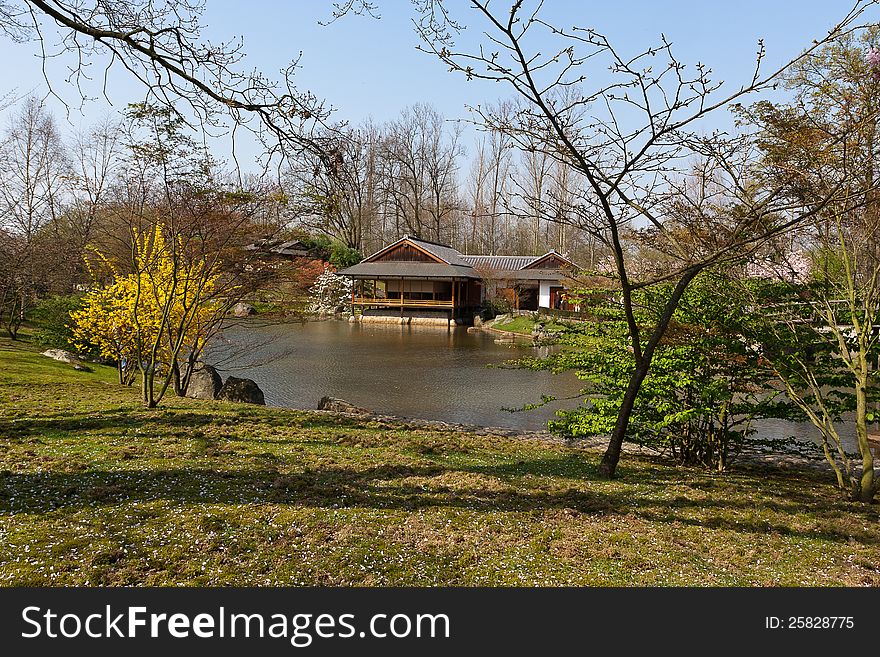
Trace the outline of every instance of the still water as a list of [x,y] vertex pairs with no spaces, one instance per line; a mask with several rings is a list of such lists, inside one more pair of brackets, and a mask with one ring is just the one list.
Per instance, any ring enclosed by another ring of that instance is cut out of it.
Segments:
[[465,328],[356,324],[337,320],[259,326],[252,322],[246,329],[233,327],[224,332],[230,347],[210,355],[224,375],[230,374],[254,379],[264,392],[268,405],[314,410],[322,396],[336,397],[379,413],[450,422],[531,430],[544,429],[556,409],[576,407],[577,399],[554,402],[535,410],[516,412],[505,410],[541,401],[541,394],[550,394],[560,399],[575,396],[581,387],[572,373],[559,374],[497,367],[514,358],[545,355],[547,348],[496,344],[490,333],[468,332]]
[[[546,355],[549,348],[495,343],[492,334],[458,328],[413,327],[394,325],[350,324],[340,320],[260,325],[259,320],[249,320],[247,328],[234,326],[225,331],[226,347],[216,347],[209,356],[223,373],[251,378],[259,384],[269,405],[301,409],[315,409],[322,396],[336,397],[379,413],[405,417],[526,430],[544,429],[556,410],[576,407],[580,383],[571,372],[561,374],[500,367],[513,358]],[[817,434],[811,424],[777,420],[755,421],[756,438],[794,438],[800,442],[814,442]],[[554,395],[558,400],[534,410],[514,412],[509,411],[540,401],[542,394]],[[840,427],[848,449],[855,449],[854,428],[847,423]]]

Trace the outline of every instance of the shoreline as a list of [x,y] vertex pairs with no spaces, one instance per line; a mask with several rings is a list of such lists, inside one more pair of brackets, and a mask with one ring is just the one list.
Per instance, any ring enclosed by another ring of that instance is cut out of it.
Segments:
[[[287,409],[313,414],[350,418],[380,424],[378,428],[419,429],[434,431],[447,431],[486,437],[498,437],[522,440],[536,440],[594,453],[604,451],[608,438],[601,436],[580,438],[569,440],[545,430],[529,430],[492,426],[485,426],[374,413],[370,411],[366,413],[303,409]],[[751,467],[792,468],[805,468],[815,471],[832,471],[829,465],[822,457],[812,457],[798,450],[770,451],[746,444],[741,451],[732,458],[731,465]],[[664,453],[653,448],[626,441],[623,446],[624,453],[641,455],[653,458],[664,458]]]

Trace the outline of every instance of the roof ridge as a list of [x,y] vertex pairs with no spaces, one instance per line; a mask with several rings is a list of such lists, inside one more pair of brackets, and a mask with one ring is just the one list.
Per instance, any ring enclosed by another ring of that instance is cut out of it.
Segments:
[[547,254],[543,254],[539,256],[529,255],[513,254],[515,255],[500,255],[478,254],[462,254],[463,256],[468,257],[482,257],[505,258],[537,258],[542,257],[549,254],[549,251]]
[[400,239],[408,239],[412,241],[415,241],[433,245],[451,249],[456,250],[451,245],[433,241],[418,237],[412,236],[407,234]]

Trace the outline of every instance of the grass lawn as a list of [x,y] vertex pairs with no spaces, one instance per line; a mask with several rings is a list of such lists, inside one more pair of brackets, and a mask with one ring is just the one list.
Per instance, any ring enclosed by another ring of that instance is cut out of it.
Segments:
[[598,454],[545,443],[406,428],[315,413],[170,398],[158,411],[139,408],[136,390],[115,385],[113,370],[97,367],[94,373],[79,372],[36,354],[29,346],[0,339],[0,583],[7,585],[300,585],[880,585],[880,525],[877,510],[842,501],[825,474],[741,468],[723,476],[626,455],[619,480],[607,481],[597,476]]
[[[512,319],[501,324],[492,325],[493,328],[504,331],[531,335],[537,323],[534,319],[529,316],[520,315],[512,318]],[[553,331],[565,327],[545,318],[540,321],[547,330]]]

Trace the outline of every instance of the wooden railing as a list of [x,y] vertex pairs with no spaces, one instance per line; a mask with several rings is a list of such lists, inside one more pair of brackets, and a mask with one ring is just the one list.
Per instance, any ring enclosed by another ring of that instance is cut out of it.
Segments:
[[355,305],[370,305],[396,307],[418,307],[441,308],[454,308],[452,300],[445,301],[426,299],[425,300],[411,299],[387,298],[354,297],[351,302]]

